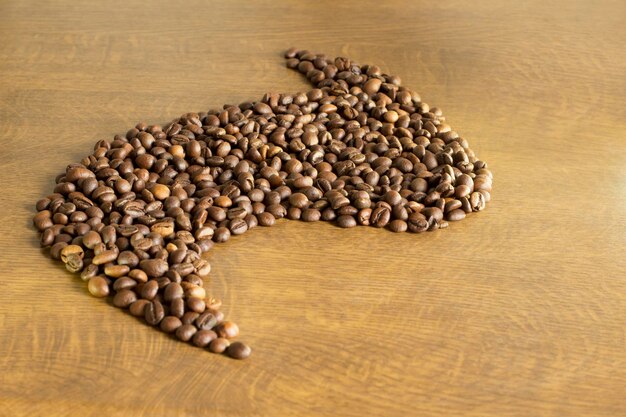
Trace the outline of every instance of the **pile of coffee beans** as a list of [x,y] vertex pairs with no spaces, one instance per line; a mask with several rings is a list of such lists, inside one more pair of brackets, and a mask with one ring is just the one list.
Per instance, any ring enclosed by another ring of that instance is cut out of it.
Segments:
[[41,233],[41,246],[49,248],[52,258],[61,260],[69,271],[79,273],[94,297],[112,297],[112,304],[185,342],[239,359],[248,358],[252,349],[243,343],[230,341],[239,335],[238,325],[224,319],[220,301],[208,296],[203,284],[212,267],[200,256],[215,244],[258,226],[272,226],[278,218],[298,219],[308,222],[331,221],[340,227],[371,226],[398,232],[418,233],[448,227],[448,222],[462,220],[469,213],[483,210],[490,199],[493,178],[485,162],[477,159],[466,140],[449,127],[440,109],[428,105],[414,92],[401,85],[400,77],[384,74],[378,66],[357,64],[346,58],[329,59],[323,55],[292,49],[286,52],[287,66],[304,74],[315,87],[306,93],[290,94],[268,93],[259,101],[223,106],[222,110],[185,114],[165,126],[140,124],[110,141],[97,141],[93,153],[58,176],[53,193],[37,202],[34,225]]

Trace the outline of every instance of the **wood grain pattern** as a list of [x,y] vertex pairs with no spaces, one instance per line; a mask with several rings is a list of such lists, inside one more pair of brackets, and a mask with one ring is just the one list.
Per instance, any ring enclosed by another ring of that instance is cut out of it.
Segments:
[[[617,416],[626,414],[626,150],[626,5],[623,1],[433,2],[243,2],[168,1],[164,2],[7,0],[0,2],[0,242],[0,415],[93,416]],[[443,231],[415,236],[362,228],[345,231],[329,225],[281,221],[275,228],[252,231],[215,248],[208,256],[214,267],[209,290],[225,302],[225,313],[238,323],[255,352],[249,361],[232,361],[174,341],[87,294],[84,284],[41,253],[30,222],[35,201],[52,189],[54,175],[89,152],[95,142],[125,131],[138,121],[165,122],[179,114],[260,97],[265,91],[304,91],[304,79],[285,68],[280,53],[291,45],[376,64],[399,76],[429,104],[439,106],[495,173],[494,199],[487,210]]]

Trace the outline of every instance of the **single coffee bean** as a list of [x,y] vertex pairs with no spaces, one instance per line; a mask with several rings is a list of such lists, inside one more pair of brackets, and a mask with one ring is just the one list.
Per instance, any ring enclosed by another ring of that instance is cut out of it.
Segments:
[[198,316],[195,320],[195,325],[200,329],[206,330],[210,330],[214,328],[218,323],[217,319],[215,315],[209,311],[205,311]]
[[354,217],[349,215],[342,215],[337,218],[337,225],[343,228],[348,228],[353,227],[357,225],[357,223]]
[[109,293],[109,286],[107,281],[104,277],[96,276],[89,279],[88,284],[88,290],[93,296],[98,297],[106,297]]
[[226,352],[231,358],[238,359],[245,359],[249,357],[251,353],[251,348],[247,345],[241,342],[237,341],[232,343],[227,347]]
[[461,208],[453,210],[446,215],[446,220],[451,221],[458,221],[464,219],[466,215],[464,211]]
[[211,342],[217,338],[217,334],[211,330],[199,330],[192,336],[192,344],[198,347],[204,347],[208,346]]
[[225,352],[228,347],[230,343],[228,339],[221,337],[219,337],[211,341],[208,348],[210,352],[219,354]]
[[320,220],[321,216],[321,212],[316,209],[308,208],[304,210],[303,210],[302,214],[301,219],[306,222],[315,222]]
[[190,324],[184,324],[176,329],[176,337],[180,340],[186,342],[190,340],[198,330],[194,325]]
[[146,305],[144,312],[144,317],[147,323],[154,326],[160,323],[165,316],[163,305],[158,301],[153,301]]
[[124,289],[115,294],[113,301],[113,305],[119,308],[126,308],[128,307],[137,300],[137,298],[134,292],[128,289]]
[[175,332],[178,328],[182,326],[182,322],[181,321],[178,317],[169,315],[163,318],[160,323],[160,329],[166,333],[171,333]]
[[84,265],[84,263],[82,257],[77,254],[71,254],[66,257],[66,261],[65,265],[66,269],[70,272],[79,272],[83,269]]
[[408,226],[406,222],[402,220],[397,219],[390,222],[387,227],[393,232],[399,233],[407,231]]
[[177,317],[178,318],[182,318],[185,313],[185,303],[183,299],[182,298],[178,298],[173,300],[170,305],[170,314]]
[[165,288],[163,296],[165,301],[168,302],[168,303],[177,298],[182,298],[184,294],[184,291],[181,285],[177,283],[173,282],[169,284],[165,287]]
[[204,300],[200,298],[194,297],[189,297],[186,303],[188,307],[190,310],[200,314],[204,312],[206,308],[206,304]]
[[136,317],[144,317],[145,313],[145,309],[148,304],[150,304],[150,301],[142,299],[140,299],[130,304],[129,309],[130,314]]
[[84,257],[84,250],[80,246],[72,244],[73,245],[68,245],[63,248],[60,253],[61,259],[64,263],[68,263],[71,256],[73,257],[77,257],[81,259]]
[[275,224],[275,220],[274,216],[270,213],[266,212],[263,212],[256,215],[259,225],[262,226],[267,227],[272,226]]
[[216,333],[221,337],[230,339],[239,336],[239,329],[236,324],[232,322],[227,321],[220,324],[216,327]]

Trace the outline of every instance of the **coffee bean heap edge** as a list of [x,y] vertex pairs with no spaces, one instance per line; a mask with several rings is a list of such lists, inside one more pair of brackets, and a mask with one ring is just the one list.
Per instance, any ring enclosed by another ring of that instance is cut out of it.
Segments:
[[440,109],[422,102],[420,96],[402,85],[398,76],[384,74],[376,65],[359,65],[342,56],[330,61],[326,56],[292,48],[286,52],[287,66],[304,74],[315,88],[305,93],[291,94],[266,93],[260,101],[224,106],[222,110],[185,114],[165,126],[140,124],[110,141],[97,141],[93,153],[58,176],[53,193],[37,202],[33,223],[41,233],[41,246],[49,249],[52,258],[61,260],[69,271],[79,273],[95,297],[112,297],[112,303],[182,341],[239,359],[248,358],[252,349],[241,342],[230,342],[240,333],[237,324],[224,320],[220,301],[208,296],[203,284],[211,268],[201,255],[214,245],[257,226],[272,226],[279,218],[335,222],[339,227],[370,226],[401,232],[419,233],[447,227],[449,221],[459,221],[471,212],[483,210],[490,199],[493,178],[485,162],[477,159],[467,141],[449,127]]

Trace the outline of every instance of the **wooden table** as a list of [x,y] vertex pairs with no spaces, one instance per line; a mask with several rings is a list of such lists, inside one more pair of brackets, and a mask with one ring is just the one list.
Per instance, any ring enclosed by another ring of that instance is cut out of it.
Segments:
[[[367,5],[362,2],[168,2],[3,0],[0,4],[0,245],[0,415],[97,416],[626,416],[626,54],[626,4],[622,1],[589,2],[579,1],[383,2]],[[292,45],[379,65],[421,93],[426,102],[443,108],[448,120],[496,174],[493,200],[487,210],[437,233],[399,235],[370,228],[343,230],[330,225],[282,221],[272,229],[256,229],[215,248],[208,256],[214,267],[209,291],[224,300],[226,314],[241,325],[243,338],[255,348],[250,360],[237,362],[177,342],[88,295],[84,284],[42,253],[31,220],[34,202],[51,191],[54,177],[68,164],[88,154],[95,142],[125,131],[139,121],[163,123],[180,114],[258,98],[266,91],[296,92],[307,88],[302,76],[285,68],[281,52]]]

